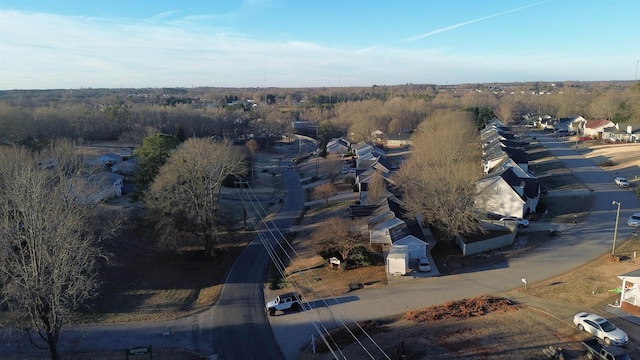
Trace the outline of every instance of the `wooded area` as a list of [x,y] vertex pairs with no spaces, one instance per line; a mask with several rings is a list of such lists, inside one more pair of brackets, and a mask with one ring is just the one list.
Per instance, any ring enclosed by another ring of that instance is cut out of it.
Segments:
[[80,144],[102,141],[120,141],[138,145],[146,135],[158,132],[178,135],[182,140],[186,137],[217,137],[243,141],[250,135],[263,146],[268,146],[276,135],[291,133],[291,121],[306,121],[319,125],[317,135],[325,141],[334,136],[347,135],[355,142],[367,140],[374,129],[394,135],[416,129],[418,124],[435,111],[441,109],[468,110],[475,114],[476,119],[495,115],[507,123],[517,120],[523,114],[534,112],[560,117],[580,115],[586,118],[607,118],[615,122],[631,122],[640,114],[640,84],[629,82],[587,82],[492,84],[477,84],[444,86],[428,85],[380,86],[356,88],[319,88],[297,89],[272,88],[234,89],[226,88],[156,89],[13,90],[0,92],[0,140],[4,143],[18,143],[42,147],[49,139],[66,138]]

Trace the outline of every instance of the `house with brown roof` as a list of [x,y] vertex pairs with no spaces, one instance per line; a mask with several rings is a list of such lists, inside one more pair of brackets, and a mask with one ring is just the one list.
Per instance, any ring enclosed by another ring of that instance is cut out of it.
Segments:
[[609,127],[615,126],[614,123],[607,119],[591,119],[586,121],[582,132],[584,136],[589,136],[593,138],[602,139],[603,130]]

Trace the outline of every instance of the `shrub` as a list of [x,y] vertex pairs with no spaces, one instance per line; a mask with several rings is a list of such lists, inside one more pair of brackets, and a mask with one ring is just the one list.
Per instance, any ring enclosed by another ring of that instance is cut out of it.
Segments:
[[360,246],[354,250],[349,260],[350,264],[356,267],[361,267],[372,266],[373,262],[372,256],[369,250],[364,246]]

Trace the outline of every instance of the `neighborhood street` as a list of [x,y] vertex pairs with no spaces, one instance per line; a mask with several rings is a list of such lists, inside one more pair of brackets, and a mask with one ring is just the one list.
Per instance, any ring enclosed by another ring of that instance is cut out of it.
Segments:
[[640,204],[633,190],[619,188],[613,184],[614,175],[606,172],[553,137],[538,136],[539,141],[544,145],[593,191],[594,205],[589,215],[580,223],[549,243],[517,257],[501,263],[496,263],[460,274],[438,277],[409,279],[392,283],[386,286],[367,288],[353,292],[349,299],[337,303],[328,300],[330,306],[300,313],[270,318],[272,329],[286,359],[296,359],[300,350],[310,342],[315,329],[311,322],[320,321],[327,328],[335,327],[340,322],[349,323],[391,316],[409,310],[439,304],[449,300],[459,299],[482,294],[497,293],[521,287],[523,278],[527,278],[528,282],[534,283],[574,269],[603,254],[611,251],[617,207],[611,204],[612,199],[621,203],[620,224],[618,231],[618,243],[631,235],[632,229],[626,226],[626,220],[632,213],[640,211]]

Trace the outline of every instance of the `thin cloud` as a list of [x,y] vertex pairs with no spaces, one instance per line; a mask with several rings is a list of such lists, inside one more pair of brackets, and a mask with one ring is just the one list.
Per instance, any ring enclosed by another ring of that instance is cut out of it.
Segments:
[[173,11],[169,11],[163,12],[150,18],[149,20],[152,21],[163,20],[173,15],[174,14],[180,12],[176,10],[171,10]]
[[474,23],[489,19],[495,17],[501,16],[506,14],[515,12],[531,7],[537,6],[552,1],[550,0],[544,1],[524,6],[490,15],[468,21],[435,30],[427,33],[414,36],[400,40],[403,42],[409,42],[417,40],[437,34],[465,26]]

